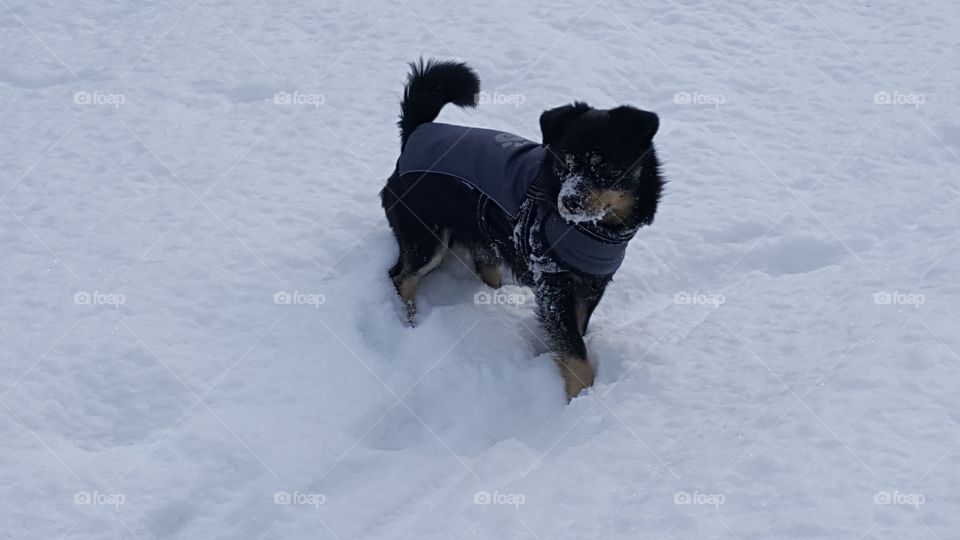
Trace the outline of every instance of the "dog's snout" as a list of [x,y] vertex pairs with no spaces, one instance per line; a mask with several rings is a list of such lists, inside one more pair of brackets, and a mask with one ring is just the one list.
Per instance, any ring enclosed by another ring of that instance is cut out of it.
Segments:
[[564,207],[570,211],[575,212],[582,211],[584,208],[584,204],[582,198],[578,196],[570,195],[566,195],[561,198],[561,202]]

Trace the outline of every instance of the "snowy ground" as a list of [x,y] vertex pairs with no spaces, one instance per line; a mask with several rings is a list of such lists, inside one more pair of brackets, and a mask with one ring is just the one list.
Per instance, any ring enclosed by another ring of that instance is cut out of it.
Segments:
[[[960,155],[960,9],[949,1],[749,1],[423,2],[222,2],[210,0],[165,3],[0,1],[0,138],[0,528],[7,538],[131,539],[784,538],[958,538],[960,459],[960,231],[957,214]],[[659,149],[671,180],[654,226],[640,233],[594,321],[588,343],[599,368],[597,386],[569,405],[537,333],[528,292],[508,287],[501,298],[521,305],[476,303],[473,295],[487,290],[453,257],[423,283],[424,322],[414,330],[401,325],[386,271],[396,251],[376,196],[399,151],[394,121],[406,62],[420,55],[465,59],[478,70],[487,93],[478,111],[445,111],[442,120],[503,129],[536,139],[540,111],[580,98],[603,108],[626,102],[660,113]]]

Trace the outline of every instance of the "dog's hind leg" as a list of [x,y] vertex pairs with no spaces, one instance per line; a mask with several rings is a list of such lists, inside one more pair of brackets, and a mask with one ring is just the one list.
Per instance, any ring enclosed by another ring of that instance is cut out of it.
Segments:
[[388,221],[398,244],[398,260],[389,270],[388,274],[402,301],[407,322],[413,325],[416,311],[416,289],[420,279],[440,264],[450,242],[450,231],[434,225],[428,225],[397,193],[408,193],[411,188],[405,187],[395,172],[388,180],[387,184],[381,192],[381,201]]
[[416,311],[416,288],[421,279],[440,264],[448,248],[450,236],[450,230],[443,230],[439,234],[423,226],[423,231],[414,237],[401,237],[398,233],[398,242],[400,246],[399,262],[390,269],[390,277],[404,305],[405,313],[408,323],[413,324]]

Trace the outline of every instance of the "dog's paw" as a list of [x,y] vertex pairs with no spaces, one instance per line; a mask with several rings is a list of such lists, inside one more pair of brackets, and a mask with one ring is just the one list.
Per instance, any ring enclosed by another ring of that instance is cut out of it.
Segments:
[[418,324],[417,311],[417,307],[415,303],[406,302],[398,298],[394,305],[395,312],[403,325],[414,329]]
[[404,321],[406,325],[412,328],[416,327],[418,322],[417,319],[417,311],[415,303],[411,302],[403,302],[402,312],[402,316]]
[[594,384],[595,372],[588,360],[570,356],[563,356],[556,359],[563,379],[568,402],[579,395],[583,390],[590,387]]

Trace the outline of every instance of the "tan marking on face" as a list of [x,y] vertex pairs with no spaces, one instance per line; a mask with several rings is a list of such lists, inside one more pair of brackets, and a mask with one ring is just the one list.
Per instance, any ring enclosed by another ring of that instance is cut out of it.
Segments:
[[622,224],[629,221],[634,211],[635,201],[634,195],[630,191],[612,190],[605,190],[589,193],[586,198],[586,205],[589,213],[596,215],[603,214],[601,222],[606,224],[613,225]]
[[595,376],[594,370],[589,361],[585,358],[580,358],[570,355],[561,355],[556,358],[556,362],[560,369],[561,374],[564,380],[565,389],[568,401],[579,395],[583,389],[590,387],[594,384]]

